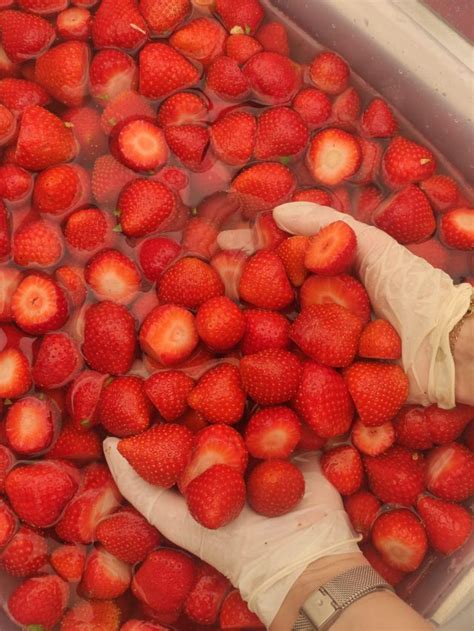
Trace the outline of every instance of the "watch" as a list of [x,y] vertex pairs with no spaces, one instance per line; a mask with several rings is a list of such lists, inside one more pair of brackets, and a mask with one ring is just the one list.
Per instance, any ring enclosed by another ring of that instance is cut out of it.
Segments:
[[293,631],[309,631],[314,629],[318,631],[326,631],[346,608],[360,598],[375,591],[388,590],[394,592],[393,587],[388,583],[371,567],[367,565],[361,565],[353,568],[335,577],[309,596],[300,610],[300,614],[293,627]]

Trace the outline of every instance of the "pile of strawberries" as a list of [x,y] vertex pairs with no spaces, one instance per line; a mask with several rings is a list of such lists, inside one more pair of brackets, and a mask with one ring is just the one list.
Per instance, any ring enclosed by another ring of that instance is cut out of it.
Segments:
[[[367,99],[350,84],[350,68],[332,51],[319,52],[306,67],[291,61],[286,27],[266,20],[259,0],[70,0],[12,0],[0,1],[0,565],[4,612],[22,628],[68,631],[138,631],[263,628],[228,580],[213,568],[173,546],[122,498],[103,460],[102,439],[108,435],[119,437],[118,450],[143,478],[166,489],[177,485],[194,519],[212,530],[233,521],[247,502],[254,511],[270,518],[297,508],[306,488],[303,476],[290,459],[297,452],[322,449],[321,469],[342,495],[353,526],[363,537],[362,550],[376,569],[395,586],[434,552],[448,555],[463,545],[471,533],[472,518],[462,503],[474,493],[474,408],[462,404],[450,411],[405,405],[409,381],[397,362],[401,355],[400,337],[388,321],[372,320],[369,297],[351,271],[358,244],[352,229],[337,221],[312,237],[290,236],[277,227],[270,212],[280,202],[305,200],[328,205],[377,226],[456,278],[469,277],[469,251],[474,248],[474,211],[451,176],[436,173],[436,158],[430,149],[398,133],[398,121],[383,98]],[[216,236],[224,229],[246,226],[253,224],[258,253],[219,249]]]

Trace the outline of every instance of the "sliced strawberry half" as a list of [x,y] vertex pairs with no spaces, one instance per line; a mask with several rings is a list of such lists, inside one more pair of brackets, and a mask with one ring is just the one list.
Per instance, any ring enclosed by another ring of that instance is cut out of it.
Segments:
[[330,186],[334,186],[355,174],[361,164],[362,154],[359,141],[354,136],[343,130],[334,128],[329,128],[320,132],[311,140],[306,159],[308,167],[314,179],[319,183]]
[[442,240],[447,246],[461,250],[474,250],[474,208],[463,207],[451,210],[447,212],[442,216],[440,226],[440,236]]
[[245,430],[245,444],[250,454],[256,458],[265,459],[280,458],[284,459],[289,457],[301,439],[301,423],[296,414],[284,405],[259,410],[250,419]]
[[42,400],[33,396],[28,396],[14,403],[8,410],[5,423],[5,430],[8,443],[11,449],[17,453],[29,456],[39,454],[50,446],[57,428],[58,414],[56,410],[46,398]]
[[125,124],[119,132],[117,140],[117,147],[120,161],[126,166],[137,171],[154,171],[166,162],[169,154],[164,135],[162,131],[158,126],[151,122],[143,119],[138,119]]
[[351,437],[352,442],[357,449],[363,453],[371,456],[375,456],[380,454],[387,450],[395,441],[395,430],[393,424],[389,421],[380,426],[372,427],[365,426],[358,418],[355,422],[352,428]]
[[128,588],[130,584],[132,576],[131,567],[105,550],[103,547],[96,547],[91,551],[86,560],[81,582],[79,586],[80,593],[89,598],[94,599],[113,599],[123,594]]
[[41,334],[59,328],[66,322],[68,315],[68,306],[66,297],[62,289],[49,277],[37,274],[31,274],[22,281],[14,292],[11,305],[13,317],[17,325],[28,333],[35,334]]
[[308,270],[321,276],[330,276],[342,273],[348,270],[352,264],[355,258],[357,242],[356,236],[353,230],[349,225],[342,221],[336,221],[323,228],[314,236],[310,238],[305,254],[305,265]]
[[8,348],[0,352],[0,398],[7,399],[16,398],[22,395],[28,391],[31,385],[31,376],[29,364],[27,358],[21,350],[13,348]]
[[460,502],[472,495],[474,491],[474,454],[459,443],[454,442],[435,449],[431,451],[427,459],[426,480],[426,486],[430,492],[444,500]]
[[139,271],[133,261],[118,250],[108,249],[98,253],[90,260],[85,269],[85,279],[87,283],[92,289],[99,300],[110,300],[117,303],[126,304],[132,302],[136,295],[139,289],[141,280]]

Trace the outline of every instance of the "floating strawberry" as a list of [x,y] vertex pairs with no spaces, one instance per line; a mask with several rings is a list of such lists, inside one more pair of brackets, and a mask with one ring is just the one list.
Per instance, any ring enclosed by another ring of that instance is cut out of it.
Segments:
[[302,499],[305,489],[305,480],[300,470],[293,463],[283,460],[268,460],[256,465],[249,476],[247,485],[248,501],[252,509],[259,514],[271,517],[282,515],[292,510]]
[[39,212],[54,215],[61,215],[78,207],[86,205],[90,200],[90,184],[88,172],[78,165],[69,165],[55,165],[41,172],[36,178],[33,193],[33,202],[34,206]]
[[119,190],[122,190],[124,186],[137,177],[133,170],[127,168],[110,155],[103,155],[98,158],[95,163],[92,171],[91,182],[92,192],[97,203],[101,205],[111,206],[115,203],[119,195]]
[[304,263],[308,270],[321,276],[333,276],[347,271],[355,260],[357,242],[355,233],[349,225],[341,221],[336,221],[323,228],[315,235],[309,239],[305,255]]
[[312,62],[310,68],[310,77],[316,87],[327,93],[332,95],[341,93],[346,87],[349,80],[350,70],[346,62],[338,55],[331,51],[325,51],[318,54]]
[[165,138],[171,150],[188,169],[197,171],[201,170],[209,142],[209,133],[207,127],[195,124],[197,125],[191,125],[169,126],[165,128]]
[[398,125],[391,109],[384,99],[380,98],[374,98],[363,112],[361,124],[361,129],[363,134],[369,137],[373,137],[377,138],[384,137],[389,137],[395,135],[398,129]]
[[395,587],[401,582],[406,575],[406,572],[396,569],[390,565],[383,559],[381,555],[371,543],[365,542],[360,547],[365,557],[376,571],[390,584]]
[[176,370],[156,372],[148,378],[144,385],[145,391],[148,397],[164,419],[169,422],[173,422],[183,415],[188,408],[187,401],[187,397],[194,385],[194,380],[183,372]]
[[210,128],[210,135],[211,145],[214,151],[220,159],[228,164],[237,166],[246,164],[251,158],[253,151],[257,126],[255,118],[252,114],[242,111],[231,111],[215,121]]
[[116,598],[124,593],[129,587],[132,576],[131,568],[125,563],[114,556],[101,547],[94,547],[87,557],[79,589],[82,594],[89,598],[96,599],[111,599]]
[[250,455],[256,458],[265,459],[284,459],[289,457],[301,439],[301,424],[296,414],[284,405],[260,409],[250,417],[245,430],[245,443]]
[[65,40],[86,41],[90,39],[91,34],[92,18],[91,14],[86,8],[80,7],[71,7],[60,12],[57,17],[56,22],[56,26],[58,34],[61,38]]
[[34,576],[48,563],[48,543],[45,537],[30,528],[22,525],[13,536],[0,554],[0,568],[12,576],[19,577]]
[[420,182],[419,186],[427,196],[433,208],[440,212],[442,212],[457,205],[460,193],[457,183],[449,176],[441,174],[436,174]]
[[436,160],[432,152],[427,148],[402,136],[396,136],[390,143],[384,154],[382,162],[382,171],[385,182],[392,188],[397,189],[405,186],[428,178],[433,175],[436,168]]
[[182,55],[171,47],[162,43],[148,43],[141,51],[139,57],[139,90],[142,95],[152,99],[162,98],[177,90],[186,88],[198,84],[200,73],[195,66]]
[[153,0],[140,0],[139,7],[141,13],[145,19],[152,35],[157,36],[164,36],[175,29],[190,14],[192,6],[190,0],[174,0],[171,2],[158,3]]
[[64,235],[69,251],[76,255],[80,259],[86,258],[108,245],[111,245],[113,232],[113,222],[110,216],[105,212],[95,208],[86,208],[72,212],[65,222],[64,231]]
[[77,600],[72,608],[67,610],[61,622],[61,631],[75,631],[82,626],[86,625],[89,631],[99,631],[104,628],[116,631],[120,628],[120,624],[122,616],[121,610],[115,601],[85,600]]
[[30,389],[32,381],[29,363],[23,352],[19,349],[10,348],[0,351],[0,398],[7,399],[17,398],[24,394]]
[[0,42],[8,58],[13,62],[21,62],[30,59],[34,59],[44,53],[50,46],[55,38],[55,32],[53,27],[46,19],[20,11],[6,10],[1,12],[0,17]]
[[343,130],[334,128],[329,128],[317,133],[310,142],[306,159],[307,165],[315,181],[324,185],[334,186],[355,174],[360,167],[362,156],[360,144],[356,137]]
[[44,451],[51,445],[57,428],[58,414],[56,409],[46,400],[42,400],[33,396],[27,396],[15,402],[8,410],[5,421],[5,433],[9,447],[15,452],[27,456],[36,455]]
[[247,218],[254,218],[258,212],[272,209],[276,206],[289,200],[296,184],[294,176],[287,166],[274,162],[258,163],[240,172],[232,182],[231,189],[239,194],[244,209],[244,213]]
[[260,309],[249,309],[244,312],[246,323],[244,335],[242,339],[241,348],[243,355],[247,355],[270,349],[279,349],[283,350],[287,349],[289,342],[289,329],[290,325],[287,319],[282,315],[272,311],[268,311]]
[[36,386],[47,388],[54,388],[61,387],[73,379],[82,368],[83,364],[83,360],[76,343],[65,333],[60,332],[58,333],[51,333],[43,337],[34,362],[32,370],[32,374],[33,380]]
[[239,294],[241,299],[257,307],[279,310],[289,305],[294,299],[293,290],[290,284],[283,264],[279,256],[273,252],[262,250],[249,259],[244,267],[239,285]]
[[219,352],[223,352],[227,351],[236,345],[243,336],[245,328],[245,320],[242,313],[235,303],[225,296],[215,296],[217,297],[211,298],[200,306],[196,316],[196,327],[198,334],[208,347]]
[[109,300],[116,303],[125,304],[132,302],[136,295],[140,287],[140,275],[138,269],[132,260],[119,251],[114,249],[103,249],[92,257],[87,264],[84,275],[86,281],[98,299],[105,300]]
[[442,216],[440,226],[440,236],[442,240],[447,246],[461,250],[472,250],[474,247],[474,208],[463,207],[450,210]]
[[247,61],[255,54],[262,51],[263,49],[262,45],[253,37],[242,32],[229,35],[226,40],[225,45],[225,55],[234,59],[242,66]]
[[[333,123],[338,125],[351,131],[357,128],[355,124],[360,112],[361,104],[361,99],[358,93],[354,87],[350,86],[335,98],[331,110],[331,119]],[[383,152],[380,148],[380,154]]]
[[46,91],[39,85],[34,82],[23,79],[9,77],[0,80],[0,102],[15,115],[20,115],[26,107],[37,105],[44,106],[50,102],[50,97]]
[[95,425],[99,422],[97,406],[103,385],[108,376],[91,370],[84,370],[73,380],[68,389],[66,403],[67,410],[75,427],[86,429]]
[[202,414],[207,421],[213,423],[224,423],[233,424],[239,421],[243,415],[245,404],[245,393],[242,387],[241,377],[237,367],[228,363],[221,363],[206,372],[199,380],[187,398],[188,405]]
[[256,54],[250,58],[243,68],[243,72],[250,84],[250,86],[256,98],[263,103],[268,104],[278,104],[285,103],[291,100],[299,89],[301,82],[300,70],[296,64],[286,57],[278,53],[264,51]]
[[13,235],[13,257],[16,264],[25,267],[37,267],[46,268],[56,265],[61,260],[64,250],[64,246],[61,233],[57,225],[42,219],[38,219],[25,222]]
[[147,38],[147,27],[146,23],[137,7],[135,0],[103,0],[95,14],[92,26],[92,38],[95,48],[117,48],[133,52],[143,45]]
[[384,502],[393,503],[398,503],[406,505],[415,504],[417,497],[424,487],[424,480],[425,464],[421,455],[399,446],[394,446],[376,457],[364,456],[364,464],[367,474],[370,488],[375,495]]
[[122,376],[115,379],[109,384],[105,385],[102,390],[98,405],[98,412],[99,420],[109,433],[116,436],[123,437],[141,433],[148,428],[151,418],[151,405],[145,393],[143,380],[135,376]]
[[0,500],[0,548],[4,548],[8,543],[17,530],[17,519],[15,515],[8,505],[2,500]]
[[50,562],[53,568],[60,577],[69,582],[79,582],[83,572],[86,556],[84,549],[80,546],[72,544],[65,544],[54,549],[50,556]]
[[289,48],[288,35],[285,27],[280,22],[268,22],[260,27],[256,35],[256,39],[258,40],[265,50],[279,53],[283,55],[289,55]]
[[65,123],[70,126],[79,148],[78,159],[82,162],[88,163],[93,161],[106,152],[107,148],[107,139],[101,128],[101,118],[99,113],[91,107],[84,106],[70,109],[63,114],[62,118]]
[[158,124],[162,127],[173,125],[180,125],[207,121],[208,109],[208,104],[201,96],[196,93],[186,91],[184,92],[178,92],[165,99],[161,104],[158,111],[157,120]]
[[72,423],[66,421],[63,425],[54,443],[54,445],[48,452],[48,457],[58,459],[71,461],[80,465],[94,461],[99,461],[102,457],[102,445],[100,437],[94,430],[89,430],[83,426],[77,427]]
[[216,4],[215,9],[217,14],[221,19],[228,31],[231,32],[237,27],[242,32],[247,31],[251,33],[255,32],[264,16],[264,11],[258,0],[243,0],[237,5],[230,0],[216,0]]
[[223,53],[226,34],[224,28],[215,20],[205,17],[199,17],[189,21],[174,32],[169,39],[170,45],[185,56],[206,66]]
[[243,388],[254,401],[262,405],[270,405],[282,403],[290,400],[295,396],[300,382],[301,372],[301,365],[297,356],[287,350],[270,349],[245,356],[240,363],[240,370],[242,378]]
[[292,106],[296,112],[298,112],[310,129],[316,129],[320,127],[329,119],[331,112],[331,101],[326,93],[315,88],[307,87],[299,91],[293,100]]
[[124,562],[133,565],[144,560],[149,553],[160,544],[160,533],[146,521],[144,517],[133,510],[125,509],[112,514],[100,522],[96,530],[96,537],[100,544],[112,555]]
[[399,359],[401,356],[401,341],[397,332],[394,328],[388,321],[381,319],[377,319],[368,323],[362,332],[359,342],[358,354],[362,357],[380,359]]
[[173,303],[191,309],[196,309],[207,300],[224,293],[224,286],[216,271],[208,264],[194,257],[187,257],[181,259],[168,268],[161,277],[158,289],[158,299],[164,303]]
[[62,579],[54,575],[30,578],[24,581],[11,595],[8,600],[8,609],[10,615],[17,624],[31,627],[52,628],[59,622],[66,607],[69,596],[69,587]]
[[91,96],[100,103],[106,103],[112,100],[124,91],[135,90],[138,84],[138,71],[136,63],[133,58],[121,50],[109,49],[97,51],[90,64],[89,71],[89,87]]
[[277,107],[269,109],[258,117],[258,121],[254,154],[257,159],[261,160],[295,156],[304,150],[309,138],[307,126],[299,114],[290,108],[286,107]]
[[84,42],[68,41],[57,45],[39,57],[35,65],[35,81],[43,87],[54,98],[65,105],[72,107],[81,105],[86,95],[87,81],[90,53],[88,46]]
[[166,144],[165,137],[160,128],[151,121],[143,119],[136,119],[129,122],[125,122],[118,133],[115,141],[117,148],[117,156],[124,165],[136,171],[155,171],[167,161],[169,152]]
[[28,333],[35,334],[41,334],[60,328],[66,322],[68,315],[68,306],[66,297],[62,289],[47,275],[31,274],[23,279],[16,288],[11,299],[11,309],[14,320],[19,327]]

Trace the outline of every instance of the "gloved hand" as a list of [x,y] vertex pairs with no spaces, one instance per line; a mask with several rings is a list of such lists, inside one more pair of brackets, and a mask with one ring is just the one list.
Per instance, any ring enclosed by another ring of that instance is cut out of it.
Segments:
[[305,478],[306,488],[304,497],[294,511],[280,517],[270,518],[259,515],[246,505],[236,520],[217,530],[208,530],[196,522],[189,513],[184,498],[174,491],[151,485],[142,479],[117,450],[118,439],[109,437],[104,442],[104,452],[109,467],[121,493],[152,524],[167,538],[215,567],[237,587],[251,610],[255,612],[268,628],[290,589],[309,563],[327,555],[359,552],[356,542],[360,539],[353,532],[339,494],[321,473],[317,453],[308,453],[297,457],[292,461],[299,466]]
[[[273,217],[280,228],[292,234],[311,236],[327,225],[338,220],[344,221],[352,227],[357,237],[357,253],[355,269],[368,293],[376,315],[389,321],[396,329],[402,340],[402,365],[408,376],[410,388],[408,401],[426,406],[434,403],[443,408],[452,408],[455,404],[455,366],[449,343],[449,333],[468,310],[473,289],[467,282],[456,286],[448,275],[412,253],[383,231],[360,222],[348,215],[336,211],[331,208],[307,202],[294,202],[275,207]],[[219,235],[218,242],[221,248],[242,249],[249,253],[258,247],[254,233],[247,229],[223,232]]]

